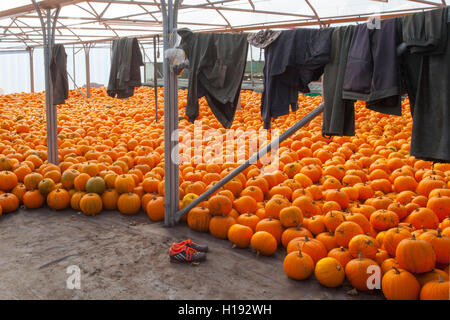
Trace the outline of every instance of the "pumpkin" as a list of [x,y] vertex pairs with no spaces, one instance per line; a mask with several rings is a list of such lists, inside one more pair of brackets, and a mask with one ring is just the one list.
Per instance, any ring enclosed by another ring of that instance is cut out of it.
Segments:
[[374,260],[381,266],[384,261],[390,258],[390,257],[389,253],[385,250],[381,249],[378,249]]
[[18,209],[19,205],[19,199],[14,194],[10,193],[5,193],[0,195],[0,205],[2,208],[2,212],[5,213],[9,213],[14,211]]
[[389,258],[389,259],[384,260],[381,265],[382,272],[383,274],[390,270],[395,266],[395,267],[399,268],[397,261],[393,258]]
[[116,177],[114,184],[116,191],[120,194],[126,193],[130,193],[134,190],[135,186],[135,181],[133,177],[131,175],[127,174],[123,174]]
[[246,248],[250,245],[251,239],[253,235],[253,231],[250,227],[238,224],[233,224],[228,230],[228,240],[233,243],[235,247],[242,248]]
[[284,228],[294,227],[297,226],[303,222],[303,214],[300,208],[299,208],[295,206],[291,206],[282,209],[279,214],[280,221]]
[[288,254],[285,258],[283,262],[283,267],[285,272],[288,277],[297,280],[302,280],[306,279],[310,277],[314,270],[314,263],[312,258],[308,254],[298,250],[299,251],[294,251]]
[[434,229],[438,227],[439,223],[439,219],[435,213],[430,209],[426,208],[416,208],[405,220],[405,221],[413,225],[414,228],[419,229],[423,227],[429,229]]
[[300,250],[310,255],[314,262],[315,263],[321,259],[327,256],[327,251],[325,246],[321,242],[316,239],[312,239],[307,236],[303,237],[293,238],[288,244],[286,248],[288,254],[289,253],[298,250]]
[[83,191],[76,191],[71,197],[70,201],[70,205],[72,209],[77,210],[81,210],[80,205],[80,201],[82,197],[87,193]]
[[[119,211],[123,214],[128,215],[132,215],[138,213],[140,209],[141,205],[141,201],[138,195],[134,193],[129,192],[127,193],[122,193],[119,197],[117,203],[117,207]],[[148,209],[148,204],[147,207]]]
[[299,225],[296,227],[290,227],[283,231],[281,238],[281,242],[284,247],[287,247],[288,243],[294,238],[308,236],[308,237],[313,238],[313,236],[311,232],[307,229]]
[[427,283],[423,286],[420,292],[420,299],[423,300],[448,300],[450,292],[449,291],[449,280],[445,281],[441,279],[437,280],[434,280]]
[[322,232],[316,236],[316,240],[320,241],[325,247],[327,250],[328,251],[329,251],[335,248],[339,247],[336,242],[335,237],[333,232]]
[[24,193],[23,200],[24,206],[28,209],[35,209],[41,207],[45,203],[45,199],[43,195],[41,194],[39,190],[34,190],[32,191],[28,191]]
[[4,171],[0,172],[0,190],[7,192],[13,189],[18,183],[18,179],[16,175],[12,172],[8,171]]
[[403,239],[407,239],[411,238],[412,234],[406,229],[397,227],[387,230],[383,237],[382,243],[385,249],[389,254],[392,257],[394,257],[396,253],[396,249],[398,245]]
[[84,195],[83,196],[79,203],[80,208],[82,212],[86,215],[95,215],[101,212],[102,210],[103,205],[102,198],[96,193],[88,193]]
[[229,216],[225,216],[221,215],[223,216],[213,216],[210,221],[209,226],[209,232],[215,237],[221,239],[227,239],[228,233],[229,228],[236,223],[236,221],[233,217]]
[[415,277],[409,272],[405,270],[394,267],[383,275],[382,282],[382,290],[385,297],[389,300],[417,300],[419,296],[421,287],[419,283]]
[[398,216],[395,212],[387,210],[381,209],[382,210],[378,210],[371,214],[370,218],[370,222],[374,229],[378,231],[383,231],[397,226],[399,222],[399,220]]
[[60,210],[65,209],[69,206],[70,202],[70,196],[69,194],[66,190],[58,188],[49,193],[47,196],[47,203],[50,208],[56,210]]
[[236,220],[237,222],[237,223],[248,226],[255,232],[257,223],[261,220],[257,215],[249,213],[245,213],[247,214],[242,214],[238,216]]
[[19,203],[22,203],[23,201],[23,197],[27,190],[24,184],[20,183],[18,183],[13,189],[10,193],[14,194],[19,200]]
[[345,278],[345,272],[344,268],[338,260],[332,257],[325,257],[318,261],[315,267],[314,273],[316,278],[319,282],[321,284],[326,287],[336,287],[341,286]]
[[261,231],[266,231],[270,233],[274,236],[277,241],[278,246],[281,242],[281,237],[284,230],[282,225],[280,221],[271,217],[268,218],[264,219],[263,219],[257,223],[255,230],[256,232]]
[[411,239],[403,239],[398,245],[396,251],[396,259],[400,268],[404,269],[413,273],[423,273],[428,272],[434,269],[436,261],[436,255],[433,248],[431,244],[424,240],[416,239],[414,233]]
[[360,253],[363,258],[375,259],[377,252],[376,240],[368,235],[357,235],[350,240],[348,247],[351,254],[354,258],[359,257]]
[[450,237],[441,234],[440,228],[438,228],[436,232],[432,231],[424,232],[418,238],[429,242],[432,246],[436,255],[436,262],[444,265],[449,264],[450,260]]
[[56,185],[54,181],[50,178],[44,178],[44,179],[40,181],[38,185],[38,189],[41,194],[45,196],[49,194],[55,187]]
[[87,182],[85,188],[87,193],[95,193],[101,195],[106,189],[106,184],[104,180],[99,176],[94,176],[96,177],[91,177]]
[[364,215],[360,213],[355,213],[351,212],[345,216],[347,222],[348,221],[349,221],[357,223],[362,229],[365,234],[369,233],[371,229],[371,225],[368,219]]
[[119,193],[114,189],[108,189],[102,194],[101,199],[102,197],[103,208],[106,210],[116,210],[117,208],[117,204],[119,196]]
[[37,173],[31,173],[27,175],[26,175],[24,179],[24,184],[27,190],[33,190],[38,188],[39,181],[40,182],[43,178],[43,176],[41,174]]
[[91,178],[89,174],[85,173],[81,173],[75,177],[74,180],[74,186],[75,190],[80,191],[86,191],[86,185],[87,181]]
[[274,254],[277,249],[277,242],[274,236],[268,232],[264,231],[258,231],[253,234],[253,235],[251,239],[251,245],[254,250],[259,254],[265,255],[269,256]]
[[334,232],[339,225],[343,222],[344,222],[345,218],[343,213],[339,211],[330,211],[325,215],[324,219],[324,223],[328,231],[333,232]]
[[343,247],[338,247],[340,248],[334,248],[328,252],[327,256],[336,259],[345,269],[346,264],[351,260],[353,259],[353,258],[348,249]]
[[346,221],[342,223],[335,229],[335,240],[337,245],[340,246],[347,247],[351,239],[355,236],[360,234],[364,234],[362,229],[357,223],[349,221]]
[[204,207],[197,207],[190,210],[187,215],[187,223],[190,228],[199,232],[208,232],[209,228],[209,224],[211,219],[211,216],[208,209]]
[[416,277],[422,287],[427,283],[431,281],[438,280],[440,278],[445,281],[449,281],[449,274],[446,272],[442,270],[438,269],[433,269],[432,271],[425,273],[416,275]]
[[267,217],[278,219],[279,217],[280,212],[282,209],[290,206],[290,202],[287,199],[283,198],[275,198],[275,197],[267,201],[265,205],[265,209]]
[[348,280],[352,286],[356,289],[360,291],[368,291],[369,289],[367,285],[368,278],[370,277],[370,273],[368,273],[369,267],[373,266],[374,267],[378,267],[377,263],[371,259],[367,258],[364,258],[360,255],[359,257],[348,262],[345,268],[345,273]]
[[74,169],[70,169],[65,171],[64,171],[61,176],[61,180],[62,186],[66,189],[70,189],[74,188],[74,181],[76,177],[81,173]]
[[165,203],[164,197],[154,195],[151,200],[148,201],[146,209],[146,212],[151,221],[160,221],[164,220],[165,214],[165,206],[164,201]]
[[251,213],[255,213],[258,208],[256,200],[253,197],[244,195],[236,199],[233,203],[234,208],[241,214],[250,212]]
[[326,227],[324,221],[324,216],[312,216],[312,217],[304,219],[303,224],[310,230],[312,234],[317,235],[321,233],[326,231]]
[[221,195],[216,195],[212,197],[211,197],[208,202],[208,208],[212,216],[221,215],[227,215],[232,210],[233,206],[232,202],[231,201],[227,196]]

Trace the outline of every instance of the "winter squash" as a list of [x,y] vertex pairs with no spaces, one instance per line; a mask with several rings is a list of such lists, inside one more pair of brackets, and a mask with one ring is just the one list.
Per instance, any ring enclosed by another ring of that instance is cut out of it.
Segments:
[[86,215],[95,215],[101,212],[103,205],[102,198],[96,193],[86,193],[81,199],[79,203],[80,208],[82,212]]
[[186,207],[196,199],[198,198],[198,195],[197,195],[193,193],[188,193],[184,195],[182,201],[182,208],[184,208]]
[[316,236],[316,240],[320,241],[325,247],[327,250],[328,251],[329,251],[335,248],[339,247],[336,242],[334,233],[332,232],[322,232]]
[[23,203],[23,197],[27,190],[24,184],[20,183],[18,183],[12,190],[10,193],[14,195],[19,199],[19,203]]
[[74,188],[74,181],[76,177],[81,173],[74,169],[70,169],[65,171],[64,171],[61,176],[61,180],[62,186],[66,189],[70,189]]
[[57,188],[49,193],[47,196],[47,205],[51,208],[55,210],[60,210],[64,209],[68,207],[70,202],[70,196],[68,192],[64,189]]
[[288,254],[285,258],[283,263],[283,267],[285,272],[288,277],[297,280],[303,280],[309,278],[314,271],[314,263],[312,258],[306,253],[299,250],[298,251],[294,251]]
[[324,216],[320,215],[321,216],[312,216],[311,218],[307,218],[303,220],[303,223],[307,229],[311,231],[312,234],[317,235],[326,231],[326,227],[324,221]]
[[237,223],[248,226],[255,232],[257,223],[261,220],[257,215],[250,213],[245,213],[247,214],[242,214],[238,216],[236,220],[237,222]]
[[233,207],[232,202],[227,196],[221,195],[216,195],[211,197],[208,201],[208,208],[212,216],[222,215],[226,215],[230,212]]
[[403,239],[407,239],[411,238],[412,234],[406,229],[397,227],[396,228],[392,228],[386,231],[384,235],[382,243],[385,249],[389,254],[392,257],[394,257],[396,253],[396,249],[398,245]]
[[45,196],[47,196],[56,186],[55,182],[50,178],[43,178],[38,184],[38,189],[41,194]]
[[421,287],[419,283],[415,277],[409,272],[405,270],[394,267],[383,275],[382,282],[382,290],[385,297],[389,300],[416,300],[418,299]]
[[353,258],[348,249],[343,247],[338,247],[340,248],[335,248],[329,251],[327,255],[327,256],[336,259],[345,269],[345,267],[349,261],[353,259]]
[[345,217],[346,221],[349,221],[357,223],[362,229],[364,234],[365,234],[369,233],[371,229],[371,225],[369,221],[364,215],[360,213],[356,213],[350,212]]
[[228,230],[228,237],[229,241],[233,243],[235,247],[242,248],[246,248],[250,245],[251,239],[253,235],[253,231],[250,227],[238,224],[233,224]]
[[335,229],[335,240],[337,245],[340,246],[347,247],[351,239],[355,236],[360,234],[364,234],[362,229],[357,223],[349,221],[346,221],[342,223]]
[[235,219],[234,218],[230,216],[226,216],[222,215],[223,216],[216,215],[211,218],[209,225],[209,232],[215,237],[221,239],[227,239],[228,233],[229,228],[236,223]]
[[318,261],[315,267],[314,273],[316,278],[320,283],[326,287],[336,287],[340,286],[343,282],[345,278],[345,272],[344,268],[338,260],[332,257],[325,257]]
[[85,173],[81,173],[75,177],[74,180],[74,186],[75,190],[80,191],[86,191],[86,185],[87,181],[91,178],[89,174]]
[[312,239],[307,236],[303,236],[305,237],[300,237],[292,239],[288,244],[286,248],[288,254],[289,253],[300,249],[301,251],[306,253],[311,256],[314,262],[315,263],[321,259],[327,256],[327,251],[325,247],[321,242],[316,239]]
[[398,245],[396,251],[396,259],[400,268],[404,269],[413,273],[417,273],[418,274],[428,272],[434,269],[436,261],[436,255],[433,248],[431,244],[424,240],[416,239],[414,233],[411,239],[403,239]]
[[374,260],[381,266],[384,261],[390,258],[390,256],[388,252],[386,250],[382,249],[377,249],[377,252]]
[[[117,203],[117,207],[118,209],[122,214],[131,215],[138,213],[140,209],[141,203],[141,201],[138,195],[134,193],[130,192],[126,193],[122,193],[119,197]],[[148,204],[147,207],[148,209]]]
[[211,216],[208,209],[204,207],[197,207],[190,210],[187,215],[187,221],[188,225],[190,228],[199,232],[208,232],[209,228],[209,224],[211,219]]
[[0,172],[0,190],[7,192],[13,189],[18,183],[18,179],[16,175],[12,172],[8,171],[4,171]]
[[281,243],[281,237],[284,230],[282,225],[280,221],[271,217],[269,217],[258,222],[255,229],[256,232],[261,231],[266,231],[273,235],[276,240],[278,245]]
[[28,209],[35,209],[41,207],[45,203],[45,199],[44,197],[39,190],[34,190],[30,191],[26,191],[23,197],[23,202],[24,206]]
[[360,253],[363,258],[375,259],[377,251],[376,240],[368,235],[357,235],[350,240],[348,247],[349,247],[349,251],[354,258],[359,257]]
[[416,277],[422,287],[427,283],[434,280],[439,280],[439,278],[440,278],[445,281],[449,281],[449,274],[443,270],[437,269],[436,268],[431,271],[426,273],[416,275]]
[[253,197],[244,195],[234,200],[233,205],[236,210],[241,214],[248,213],[255,213],[258,208],[256,200]]
[[325,215],[324,219],[324,223],[328,231],[333,232],[336,230],[336,229],[345,219],[343,212],[339,211],[330,211]]
[[87,193],[95,193],[101,195],[106,189],[106,184],[104,180],[99,176],[94,176],[96,177],[91,177],[87,182],[85,188]]
[[83,191],[76,191],[71,197],[70,201],[70,205],[72,209],[77,210],[81,210],[80,205],[80,201],[82,197],[87,193]]
[[439,223],[439,219],[435,213],[430,209],[426,208],[416,208],[405,220],[405,221],[413,225],[414,228],[419,229],[424,228],[431,229],[435,229],[438,227]]
[[374,229],[378,231],[383,231],[397,226],[399,222],[399,218],[397,214],[395,212],[387,210],[381,209],[382,210],[378,210],[371,214],[370,218],[370,222]]
[[277,249],[278,244],[274,236],[271,234],[265,231],[258,231],[253,234],[253,235],[251,239],[251,245],[254,250],[259,254],[265,255],[268,256],[273,255]]
[[450,197],[448,196],[442,196],[439,192],[438,195],[434,197],[428,198],[427,204],[427,208],[431,209],[437,216],[438,217],[440,221],[442,221],[447,217],[450,215]]
[[283,198],[275,198],[275,197],[267,201],[265,205],[265,209],[267,217],[270,217],[278,220],[280,212],[282,209],[290,206],[290,203],[287,199]]
[[128,193],[132,192],[134,190],[135,186],[135,181],[133,177],[131,175],[127,174],[123,174],[116,177],[114,184],[116,190],[119,194]]
[[296,226],[298,227],[291,227],[284,230],[281,237],[281,242],[284,247],[287,247],[288,243],[294,238],[307,236],[311,238],[313,238],[313,236],[311,232],[306,228],[305,228],[300,225]]
[[434,280],[426,283],[422,288],[420,292],[420,299],[423,300],[448,300],[449,298],[449,280],[445,281],[442,279],[438,280]]
[[108,189],[102,194],[101,199],[102,197],[103,208],[106,210],[116,210],[117,208],[117,204],[119,196],[119,193],[114,189]]
[[297,226],[303,222],[303,214],[300,208],[299,208],[295,206],[291,206],[282,209],[279,214],[280,221],[284,228],[294,227]]
[[31,173],[25,176],[24,180],[24,184],[27,190],[33,190],[38,188],[39,181],[40,182],[43,178],[44,177],[40,174],[35,172],[33,173]]
[[345,273],[348,280],[352,286],[356,289],[360,291],[368,291],[369,289],[367,283],[370,273],[368,273],[369,267],[378,267],[377,263],[371,259],[367,258],[364,258],[360,255],[359,257],[348,262],[345,268]]
[[446,236],[447,235],[442,235],[440,228],[435,231],[430,231],[422,233],[419,237],[419,239],[429,242],[432,246],[436,255],[436,262],[445,265],[450,263],[450,237]]

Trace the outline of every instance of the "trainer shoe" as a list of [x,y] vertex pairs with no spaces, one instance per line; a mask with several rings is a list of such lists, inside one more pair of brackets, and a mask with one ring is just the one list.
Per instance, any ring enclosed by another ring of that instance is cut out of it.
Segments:
[[174,248],[172,247],[169,252],[171,262],[176,262],[180,263],[185,262],[200,262],[205,260],[206,258],[206,253],[197,251],[191,247],[187,246],[183,246],[183,247]]
[[200,252],[208,252],[208,246],[204,245],[201,245],[194,242],[190,239],[188,239],[178,243],[173,243],[172,247],[175,248],[186,246],[190,247]]

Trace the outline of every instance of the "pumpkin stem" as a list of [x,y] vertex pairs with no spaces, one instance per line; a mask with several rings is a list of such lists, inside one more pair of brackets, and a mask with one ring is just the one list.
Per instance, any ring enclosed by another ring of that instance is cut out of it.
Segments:
[[305,242],[306,242],[310,241],[308,236],[306,234],[305,236]]
[[440,228],[437,228],[437,237],[441,238],[442,237],[441,230]]
[[400,274],[400,272],[397,267],[393,266],[392,265],[392,269],[394,269],[396,273],[396,274]]
[[412,235],[412,240],[416,240],[415,234]]
[[360,251],[358,251],[358,257],[359,261],[362,261],[362,252]]

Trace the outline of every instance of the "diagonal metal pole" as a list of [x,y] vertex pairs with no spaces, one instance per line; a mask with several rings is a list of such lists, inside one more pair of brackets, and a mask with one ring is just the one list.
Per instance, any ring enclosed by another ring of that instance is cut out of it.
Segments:
[[158,78],[157,71],[157,55],[156,51],[157,39],[159,44],[159,35],[155,35],[153,38],[154,52],[154,85],[155,105],[155,122],[159,121],[158,120],[158,81],[157,76]]
[[324,105],[323,103],[315,109],[309,113],[295,124],[274,140],[268,145],[264,147],[242,164],[231,172],[221,180],[219,181],[209,189],[184,208],[176,213],[176,221],[178,222],[184,214],[188,213],[192,209],[217,191],[222,187],[228,182],[251,165],[257,162],[257,160],[261,158],[269,152],[273,150],[279,146],[280,142],[285,140],[322,113],[324,110]]

